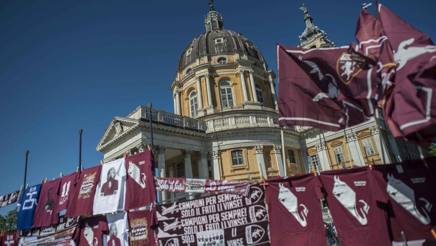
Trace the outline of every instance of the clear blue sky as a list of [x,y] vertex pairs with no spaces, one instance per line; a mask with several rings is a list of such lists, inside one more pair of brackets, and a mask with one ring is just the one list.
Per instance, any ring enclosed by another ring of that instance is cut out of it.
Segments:
[[[124,116],[141,104],[152,103],[157,108],[172,111],[170,85],[174,78],[179,57],[184,47],[204,30],[203,21],[207,11],[207,0],[170,1],[144,0],[115,1],[101,0],[87,1],[83,0],[69,1],[62,0],[28,1],[2,0],[0,7],[0,195],[16,189],[22,184],[24,150],[31,149],[28,182],[37,184],[45,177],[53,178],[61,172],[65,174],[73,171],[78,161],[78,129],[84,128],[84,168],[98,164],[102,156],[94,149],[113,116]],[[247,0],[216,0],[216,7],[223,16],[225,27],[240,32],[253,41],[262,52],[271,67],[276,70],[275,43],[295,45],[304,27],[302,13],[298,8],[302,1],[286,0],[258,1]],[[338,45],[352,43],[361,1],[325,1],[305,0],[317,25],[327,32],[331,40]],[[402,1],[383,1],[387,6],[411,23],[436,38],[435,17],[436,1]]]

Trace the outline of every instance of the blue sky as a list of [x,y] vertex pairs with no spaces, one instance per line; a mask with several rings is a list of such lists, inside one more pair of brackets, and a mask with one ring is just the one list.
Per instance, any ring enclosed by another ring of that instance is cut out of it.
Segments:
[[[0,7],[0,194],[17,189],[22,183],[24,152],[27,148],[31,151],[28,182],[32,184],[40,182],[44,177],[53,178],[61,172],[65,174],[74,171],[78,161],[78,129],[84,128],[84,168],[96,165],[103,156],[94,149],[113,116],[125,116],[138,105],[152,102],[155,107],[172,112],[172,103],[170,87],[181,52],[190,41],[204,31],[203,21],[207,11],[207,0],[174,1],[140,0],[123,1],[119,0],[70,1],[60,0],[30,1],[2,0]],[[271,68],[276,70],[275,43],[295,45],[304,27],[302,13],[298,8],[302,1],[286,0],[258,1],[248,0],[217,0],[216,5],[218,11],[223,15],[225,28],[240,32],[254,42],[263,53]],[[325,1],[305,0],[317,25],[321,27],[337,45],[348,44],[354,40],[355,27],[361,1]],[[382,1],[390,8],[405,19],[434,38],[436,34],[434,12],[436,1],[402,1]]]

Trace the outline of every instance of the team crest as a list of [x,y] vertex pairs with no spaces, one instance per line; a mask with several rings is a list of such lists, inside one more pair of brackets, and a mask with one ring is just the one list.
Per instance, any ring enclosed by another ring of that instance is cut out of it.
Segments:
[[358,62],[352,59],[352,57],[350,53],[345,52],[340,55],[340,56],[337,62],[336,71],[339,77],[343,83],[348,84],[354,79],[354,77],[360,73],[361,69],[358,65]]

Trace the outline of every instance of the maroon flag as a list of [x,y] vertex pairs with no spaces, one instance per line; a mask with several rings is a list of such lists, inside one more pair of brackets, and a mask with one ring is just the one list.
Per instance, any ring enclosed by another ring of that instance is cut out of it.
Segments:
[[351,51],[349,47],[327,48],[304,50],[278,45],[279,87],[279,93],[278,102],[280,114],[279,125],[293,125],[312,126],[333,131],[358,124],[366,120],[373,112],[373,100],[376,95],[376,84],[372,83],[373,77],[372,65],[356,56],[355,52]]
[[1,241],[1,245],[8,246],[18,246],[19,244],[19,235],[18,231],[13,231],[11,232],[6,232],[3,236],[2,240]]
[[386,35],[384,34],[382,25],[379,19],[369,13],[366,8],[362,8],[357,24],[356,37],[358,43],[355,48],[355,51],[376,64],[376,74],[374,74],[374,82],[378,87],[377,96],[376,96],[378,100],[383,99],[383,94],[392,84],[393,75],[395,72],[396,63],[394,61],[392,48]]
[[37,207],[35,213],[35,215],[33,227],[47,227],[54,224],[58,224],[58,215],[55,210],[59,199],[58,191],[60,185],[61,179],[57,179],[55,180],[46,182],[42,186]]
[[[433,189],[429,189],[429,187],[436,187],[436,181],[432,172],[429,168],[425,166],[422,160],[405,162],[392,165],[378,165],[375,170],[382,172],[384,179],[382,183],[389,196],[392,213],[389,214],[389,222],[392,237],[394,242],[399,243],[405,243],[403,239],[407,239],[409,245],[413,245],[414,241],[429,239],[434,239],[431,232],[432,226],[436,224],[436,212],[432,207],[436,202],[436,194]],[[434,160],[428,158],[428,162],[433,162]]]
[[100,177],[101,169],[101,165],[99,165],[94,167],[83,170],[80,174],[80,177],[76,188],[73,195],[70,199],[68,206],[66,215],[69,217],[81,216],[85,215],[88,216],[92,214],[93,202],[97,184],[98,184]]
[[266,191],[266,201],[268,205],[268,209],[271,241],[271,245],[288,245],[291,241],[293,245],[327,245],[325,234],[325,228],[323,223],[321,201],[322,195],[320,182],[318,178],[310,174],[302,176],[287,179],[273,180],[269,181]]
[[132,211],[128,213],[129,227],[130,228],[129,233],[129,237],[130,245],[135,246],[152,246],[156,245],[154,232],[152,228],[155,224],[155,211],[143,210],[136,211]]
[[153,156],[150,150],[145,150],[145,151],[136,155],[126,157],[125,162],[127,172],[126,187],[126,195],[125,206],[126,210],[133,209],[146,206],[151,203],[155,202],[155,191],[154,180],[152,172],[152,168]]
[[417,30],[381,4],[379,4],[379,15],[383,28],[384,33],[387,37],[394,51],[394,59],[397,64],[393,91],[386,97],[385,112],[386,120],[392,132],[395,137],[405,137],[416,141],[423,142],[433,139],[436,135],[436,131],[430,129],[436,122],[434,118],[436,115],[436,102],[434,98],[433,92],[435,88],[436,80],[434,76],[435,71],[436,47],[427,35]]
[[59,213],[62,211],[67,209],[70,199],[74,194],[75,188],[78,180],[79,174],[80,173],[76,172],[64,177],[63,176],[60,184],[59,195],[59,199],[56,208],[55,213]]
[[338,236],[340,240],[340,245],[348,246],[349,245],[367,245],[380,246],[391,245],[386,219],[386,210],[378,205],[388,203],[388,198],[386,193],[381,184],[382,175],[374,170],[356,169],[328,171],[321,174],[320,177],[322,184],[327,195],[327,201]]

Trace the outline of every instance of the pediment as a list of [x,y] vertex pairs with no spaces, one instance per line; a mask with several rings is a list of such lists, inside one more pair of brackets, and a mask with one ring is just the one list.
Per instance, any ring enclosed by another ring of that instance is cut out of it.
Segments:
[[108,144],[115,141],[135,128],[135,127],[139,125],[139,121],[135,119],[119,117],[115,117],[111,122],[109,126],[107,127],[105,132],[97,147],[97,151],[101,149]]

